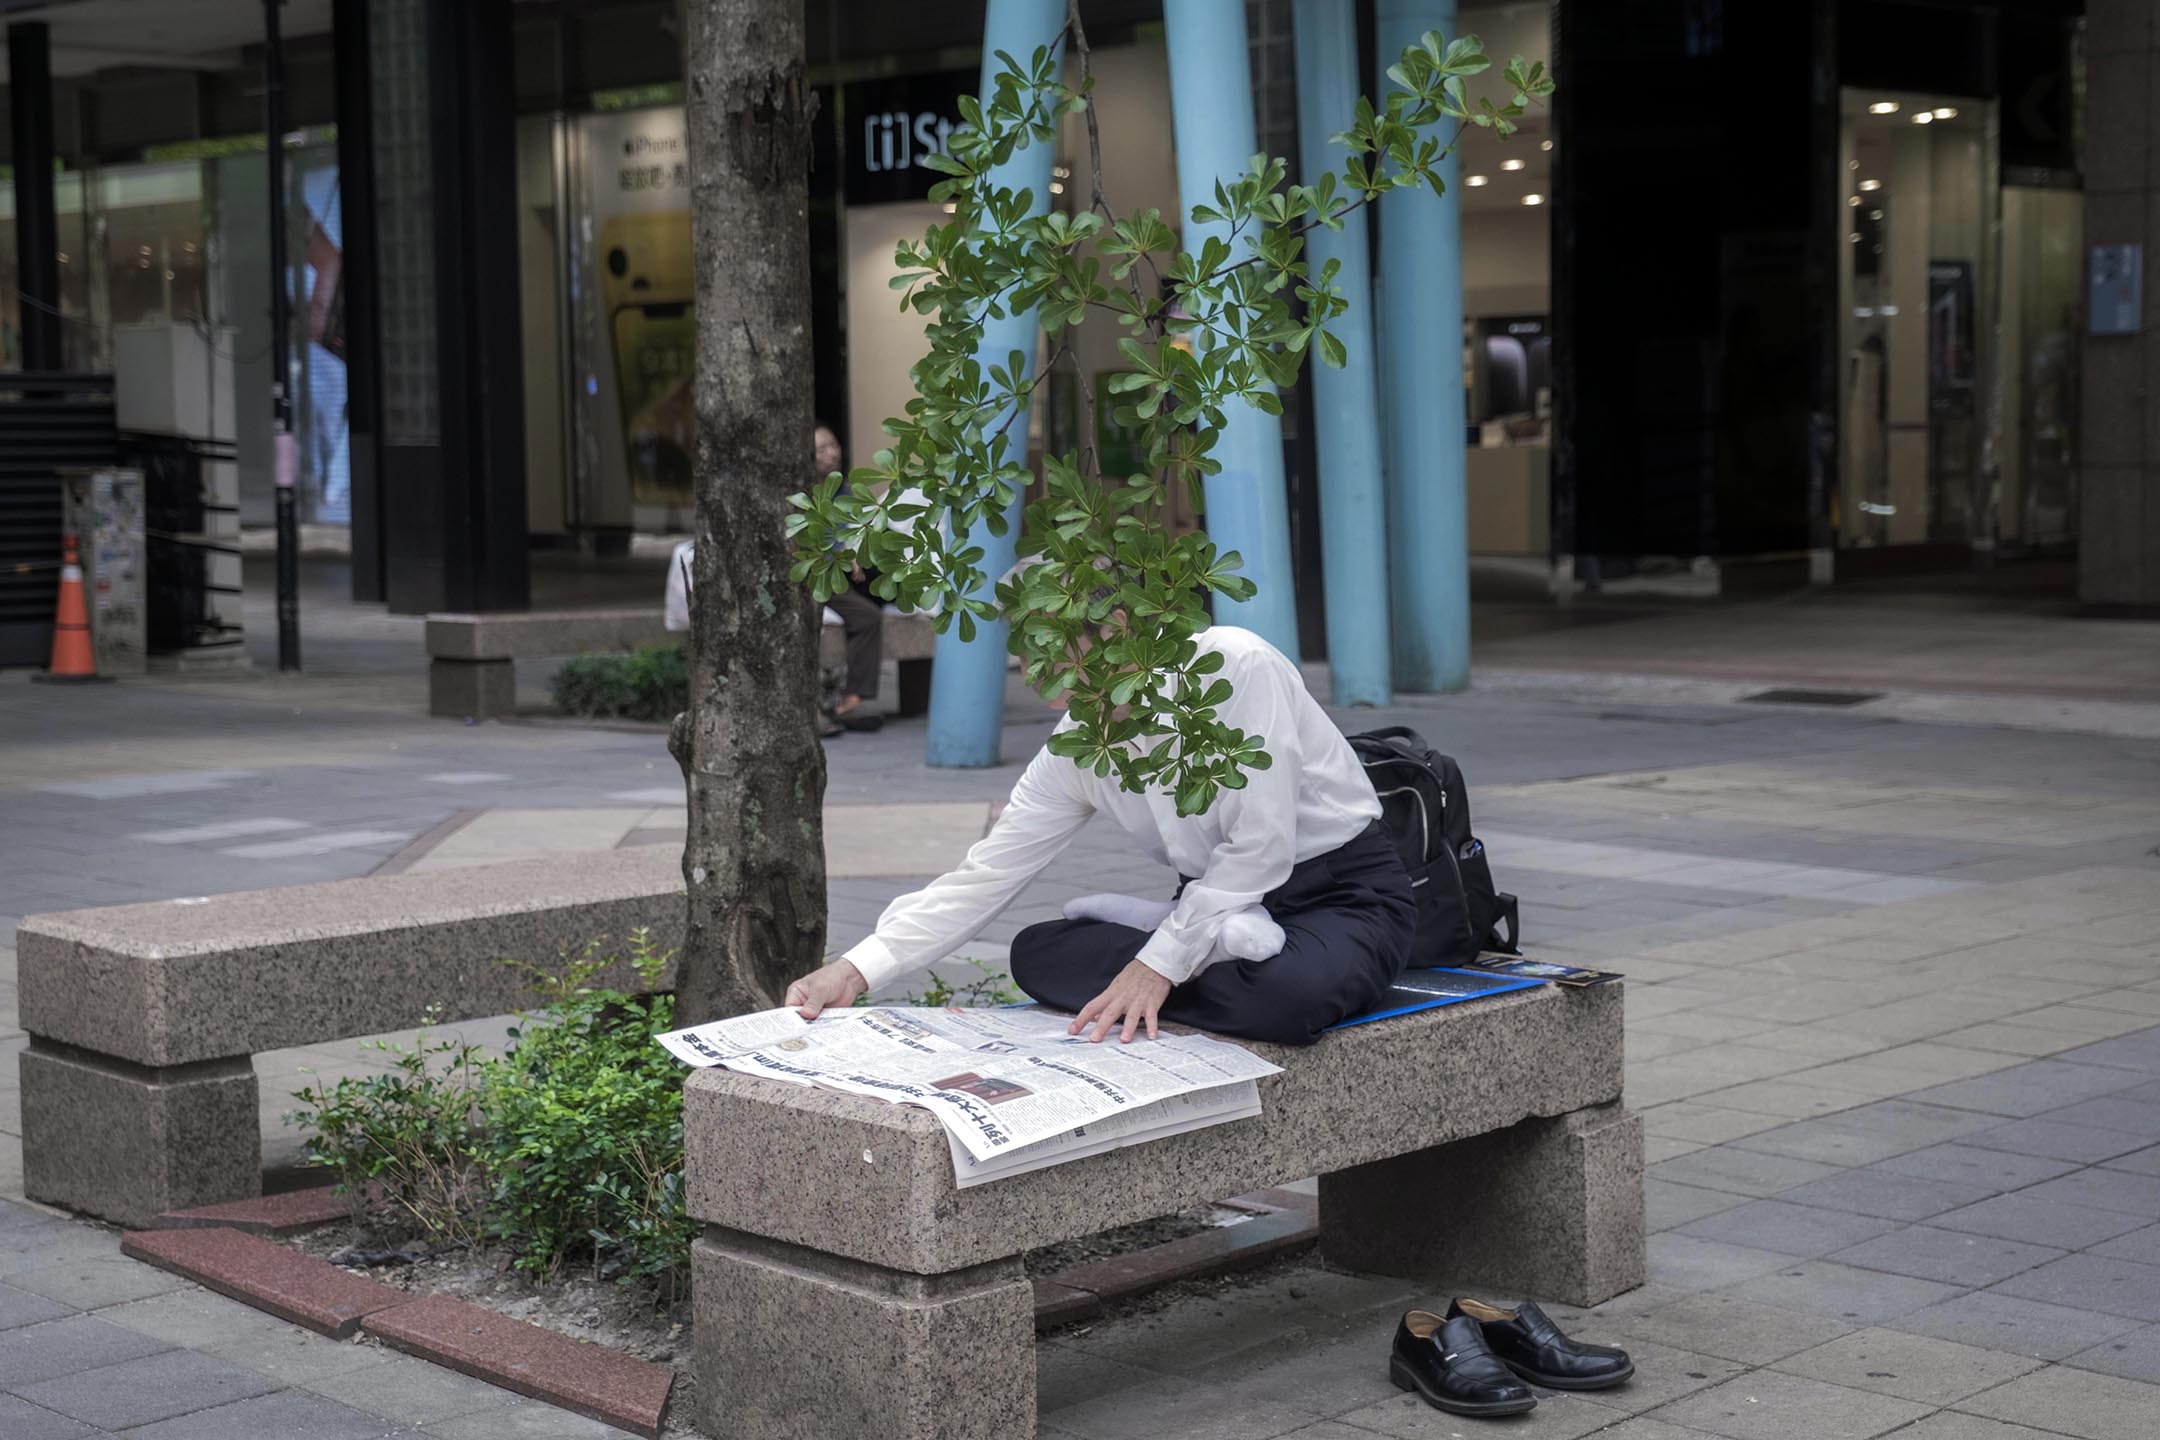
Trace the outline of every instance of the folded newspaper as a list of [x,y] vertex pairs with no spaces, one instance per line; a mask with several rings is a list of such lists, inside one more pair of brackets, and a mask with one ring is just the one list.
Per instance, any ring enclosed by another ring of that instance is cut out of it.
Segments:
[[967,1187],[1093,1154],[1261,1113],[1256,1081],[1280,1069],[1234,1044],[1198,1035],[1164,1035],[1159,1040],[1096,1044],[1066,1034],[1069,1017],[1032,1008],[870,1008],[835,1011],[807,1023],[792,1009],[775,1009],[662,1034],[657,1040],[691,1066],[712,1066],[923,1107],[946,1126],[958,1186]]

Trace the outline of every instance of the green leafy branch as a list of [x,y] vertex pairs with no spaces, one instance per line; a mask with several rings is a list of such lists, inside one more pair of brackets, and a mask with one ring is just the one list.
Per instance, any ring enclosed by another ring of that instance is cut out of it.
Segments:
[[[1031,688],[1067,706],[1074,723],[1052,735],[1051,749],[1132,790],[1168,788],[1188,815],[1269,763],[1262,742],[1217,718],[1232,689],[1219,655],[1198,650],[1209,594],[1242,601],[1256,593],[1236,551],[1221,552],[1202,530],[1171,534],[1167,517],[1180,487],[1197,512],[1231,405],[1277,414],[1310,353],[1339,368],[1348,350],[1326,326],[1347,310],[1334,261],[1311,267],[1304,238],[1401,189],[1445,190],[1440,165],[1471,125],[1509,137],[1519,116],[1554,90],[1543,64],[1516,57],[1502,69],[1500,95],[1472,95],[1467,82],[1492,68],[1479,39],[1428,33],[1387,71],[1394,86],[1379,109],[1361,97],[1348,128],[1333,138],[1347,151],[1342,168],[1293,185],[1285,160],[1257,154],[1189,217],[1216,230],[1187,247],[1157,209],[1119,217],[1105,200],[1090,54],[1075,2],[1063,31],[1022,62],[1003,50],[989,100],[962,97],[963,126],[930,164],[946,176],[930,193],[951,216],[895,248],[902,308],[927,317],[928,353],[911,370],[916,395],[883,427],[891,443],[844,477],[833,474],[793,500],[794,576],[823,600],[843,588],[857,563],[876,571],[875,593],[913,609],[938,605],[937,626],[972,640],[980,625],[1003,617]],[[1042,493],[1025,507],[1016,549],[1026,563],[985,594],[983,533],[1003,537],[1013,501],[1033,480],[1006,429],[1060,364],[1080,372],[1069,337],[1094,311],[1113,317],[1127,370],[1110,381],[1117,420],[1137,432],[1144,462],[1133,474],[1103,475],[1096,451],[1092,390],[1078,451],[1042,457]],[[1033,191],[998,184],[997,171],[1027,146],[1055,144],[1061,118],[1083,117],[1091,156],[1087,209],[1036,213]],[[1032,311],[1049,341],[1048,361],[1034,375],[1022,350],[986,365],[978,357],[988,323]],[[1075,57],[1077,80],[1063,81],[1061,49]]]

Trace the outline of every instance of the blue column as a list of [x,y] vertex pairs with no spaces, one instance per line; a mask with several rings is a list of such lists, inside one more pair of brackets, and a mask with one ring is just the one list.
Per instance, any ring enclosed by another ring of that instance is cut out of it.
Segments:
[[[925,762],[934,767],[986,767],[1000,764],[1002,723],[1007,685],[1007,626],[1002,620],[979,626],[972,642],[962,642],[956,624],[937,638]],[[987,0],[978,97],[987,105],[1002,64],[995,56],[1002,49],[1024,65],[1037,48],[1057,39],[1066,20],[1065,0]],[[1002,366],[1014,349],[1023,352],[1031,375],[1037,340],[1036,313],[1032,311],[987,321],[977,357],[985,372],[994,364]],[[1054,146],[1033,142],[992,173],[993,185],[1032,192],[1034,214],[1047,210]],[[975,594],[990,599],[996,583],[1015,562],[1023,500],[1016,495],[1003,537],[990,534],[987,527],[969,536],[987,552],[981,564],[987,578]],[[1009,457],[1027,463],[1029,410],[1015,412],[1005,429]]]
[[[1348,363],[1338,370],[1314,354],[1308,360],[1316,423],[1328,653],[1336,705],[1387,705],[1391,700],[1386,496],[1383,476],[1366,211],[1349,214],[1340,231],[1317,227],[1307,235],[1307,258],[1315,279],[1330,259],[1341,263],[1335,283],[1350,308],[1327,327],[1346,345]],[[1328,137],[1349,126],[1360,90],[1356,8],[1339,0],[1296,0],[1294,11],[1301,178],[1308,184],[1341,165],[1348,153]]]
[[[1212,203],[1217,180],[1243,173],[1257,147],[1244,0],[1164,0],[1181,214],[1176,218],[1185,250],[1196,250],[1210,233],[1228,239],[1228,225],[1200,225],[1189,219],[1193,206]],[[1294,660],[1299,656],[1280,425],[1276,418],[1241,403],[1226,410],[1226,423],[1213,454],[1223,469],[1205,483],[1206,529],[1220,550],[1240,552],[1243,574],[1259,587],[1254,600],[1240,603],[1217,598],[1213,612],[1219,621],[1253,630]]]
[[[1428,190],[1392,192],[1379,203],[1381,311],[1379,317],[1392,593],[1394,684],[1410,692],[1454,691],[1468,687],[1470,642],[1464,413],[1461,358],[1462,302],[1458,157],[1449,156],[1442,167],[1448,193],[1437,198]],[[1456,0],[1378,0],[1375,42],[1380,74],[1429,29],[1455,36]]]

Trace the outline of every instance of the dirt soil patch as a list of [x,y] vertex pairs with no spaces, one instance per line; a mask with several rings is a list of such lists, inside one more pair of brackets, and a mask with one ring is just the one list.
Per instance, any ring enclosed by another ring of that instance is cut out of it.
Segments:
[[[286,1242],[315,1257],[350,1267],[400,1291],[456,1297],[569,1337],[673,1368],[677,1374],[666,1425],[670,1440],[686,1440],[699,1434],[689,1426],[695,1411],[691,1314],[687,1291],[675,1298],[651,1281],[623,1282],[567,1271],[549,1279],[514,1269],[510,1253],[499,1248],[466,1246],[432,1249],[385,1217],[372,1217],[358,1226],[341,1223],[287,1238]],[[1251,1218],[1249,1212],[1216,1205],[1205,1205],[1029,1252],[1022,1259],[1030,1277],[1046,1276],[1078,1264],[1132,1253]]]

